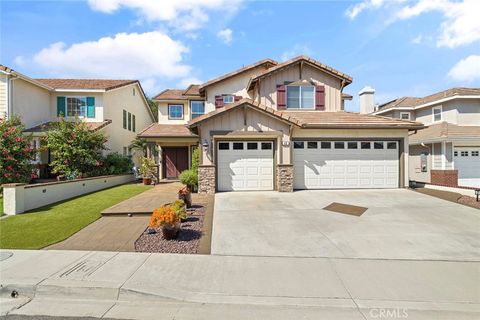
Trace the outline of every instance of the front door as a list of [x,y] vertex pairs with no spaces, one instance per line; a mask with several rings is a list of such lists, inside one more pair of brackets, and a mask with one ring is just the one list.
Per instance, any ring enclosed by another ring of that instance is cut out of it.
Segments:
[[164,171],[164,176],[168,179],[176,179],[182,171],[188,169],[188,147],[174,147],[170,148],[163,148],[164,152],[164,164],[165,162]]

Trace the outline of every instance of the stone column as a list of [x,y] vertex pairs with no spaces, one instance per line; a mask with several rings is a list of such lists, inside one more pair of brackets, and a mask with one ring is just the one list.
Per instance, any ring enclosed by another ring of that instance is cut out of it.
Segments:
[[216,190],[216,184],[215,165],[199,165],[198,172],[198,192],[202,194],[214,194]]
[[25,200],[24,202],[25,191],[24,189],[26,184],[22,183],[11,183],[2,185],[3,189],[4,202],[3,204],[4,208],[4,213],[8,215],[14,215],[22,213],[25,211]]
[[279,164],[276,168],[276,174],[277,190],[280,192],[293,192],[293,176],[294,174],[293,169],[293,165],[291,164]]

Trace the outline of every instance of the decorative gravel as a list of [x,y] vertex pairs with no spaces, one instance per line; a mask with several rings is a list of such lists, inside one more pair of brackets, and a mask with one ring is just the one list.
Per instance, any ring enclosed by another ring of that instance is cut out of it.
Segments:
[[480,201],[477,202],[476,199],[476,197],[464,196],[462,196],[458,201],[459,203],[476,208],[480,209]]
[[155,234],[148,234],[148,227],[143,233],[135,242],[135,250],[138,252],[174,253],[194,254],[197,253],[199,242],[202,235],[202,230],[205,213],[205,206],[200,204],[201,205],[193,205],[194,212],[181,223],[181,227],[176,240],[164,240],[161,228],[157,228]]

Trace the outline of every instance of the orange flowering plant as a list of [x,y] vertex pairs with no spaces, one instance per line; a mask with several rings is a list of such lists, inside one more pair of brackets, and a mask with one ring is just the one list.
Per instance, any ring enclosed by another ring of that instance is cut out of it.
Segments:
[[180,217],[174,209],[169,206],[163,206],[165,207],[158,208],[154,210],[149,223],[149,227],[153,228],[157,228],[161,226],[174,226],[179,224],[180,222]]

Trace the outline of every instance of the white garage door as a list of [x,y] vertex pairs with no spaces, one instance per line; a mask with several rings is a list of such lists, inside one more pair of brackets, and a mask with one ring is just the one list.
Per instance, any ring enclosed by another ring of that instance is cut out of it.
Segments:
[[219,191],[265,190],[273,190],[273,142],[267,141],[228,141],[218,143],[217,153],[218,187]]
[[294,189],[301,189],[374,188],[399,188],[399,155],[398,142],[394,141],[295,141],[293,154],[294,168]]
[[458,169],[459,179],[480,179],[480,147],[455,147],[454,152],[454,168]]

